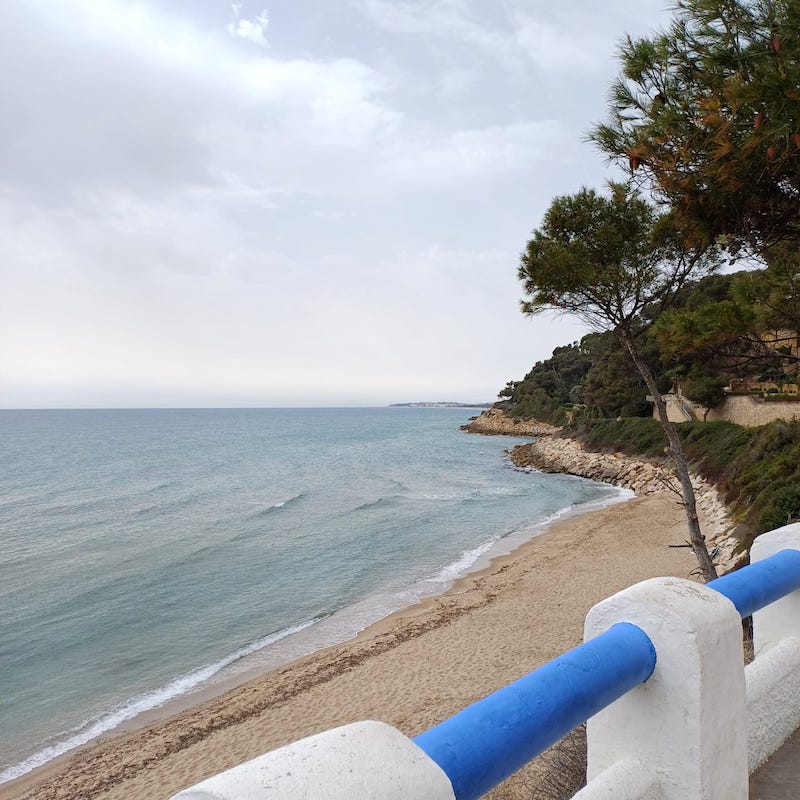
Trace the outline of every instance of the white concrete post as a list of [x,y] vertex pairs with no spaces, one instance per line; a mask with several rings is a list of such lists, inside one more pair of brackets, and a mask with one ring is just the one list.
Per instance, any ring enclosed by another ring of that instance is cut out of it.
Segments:
[[173,796],[173,800],[350,800],[455,800],[449,779],[437,764],[400,732],[385,723],[365,721],[323,732],[265,754],[212,777]]
[[747,800],[748,780],[745,723],[745,691],[740,617],[732,602],[710,588],[677,578],[659,578],[642,582],[601,602],[587,614],[584,639],[591,639],[618,621],[636,624],[649,636],[657,652],[657,666],[651,678],[590,719],[588,725],[588,777],[589,781],[622,760],[637,761],[657,776],[664,800]]
[[[775,646],[783,639],[791,637],[800,637],[800,591],[796,591],[776,601],[753,615],[754,641],[754,649],[756,657],[768,649]],[[751,548],[750,555],[751,563],[755,563],[785,549],[800,549],[800,523],[794,523],[761,535],[756,538]]]
[[[748,751],[749,769],[751,773],[776,752],[800,725],[800,591],[796,591],[753,613],[753,624],[755,660],[746,668]],[[754,542],[750,553],[751,563],[756,563],[784,549],[800,549],[800,523],[794,523],[761,535]]]

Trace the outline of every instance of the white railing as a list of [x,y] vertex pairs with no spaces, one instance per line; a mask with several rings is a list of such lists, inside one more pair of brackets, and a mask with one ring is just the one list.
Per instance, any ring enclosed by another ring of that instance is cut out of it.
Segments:
[[[574,800],[744,800],[748,795],[748,778],[800,725],[800,523],[759,536],[751,551],[751,565],[704,586],[674,577],[646,580],[601,602],[588,613],[585,626],[586,643],[411,740],[383,722],[362,722],[321,733],[246,762],[175,795],[173,800],[272,800],[380,798],[402,800],[471,800],[477,798],[588,717],[588,782]],[[744,668],[741,618],[753,614],[755,660]]]

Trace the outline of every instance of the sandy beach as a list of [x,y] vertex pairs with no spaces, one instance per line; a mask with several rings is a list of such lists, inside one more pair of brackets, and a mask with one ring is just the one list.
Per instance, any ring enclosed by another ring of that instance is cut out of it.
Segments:
[[[459,580],[445,595],[429,599],[368,628],[355,639],[317,653],[266,674],[200,706],[132,732],[109,738],[13,783],[0,786],[0,799],[119,800],[126,798],[162,799],[212,774],[291,741],[331,727],[362,719],[383,720],[412,736],[581,642],[584,615],[595,602],[637,581],[664,574],[690,578],[695,565],[690,549],[669,547],[685,541],[682,512],[673,495],[661,492],[559,522],[509,555],[496,559],[488,568]],[[532,798],[540,765],[534,763],[492,792],[493,798]]]

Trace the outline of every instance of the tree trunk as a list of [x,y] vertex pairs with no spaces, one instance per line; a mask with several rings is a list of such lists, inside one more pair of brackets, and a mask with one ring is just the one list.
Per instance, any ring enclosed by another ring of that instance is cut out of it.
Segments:
[[697,559],[703,577],[706,582],[717,577],[717,572],[707,548],[700,526],[696,508],[696,501],[687,463],[678,434],[672,422],[668,418],[666,405],[659,391],[654,375],[645,361],[641,358],[632,335],[624,332],[622,338],[654,401],[660,423],[666,434],[669,444],[669,453],[673,461],[676,475],[680,484],[691,546]]

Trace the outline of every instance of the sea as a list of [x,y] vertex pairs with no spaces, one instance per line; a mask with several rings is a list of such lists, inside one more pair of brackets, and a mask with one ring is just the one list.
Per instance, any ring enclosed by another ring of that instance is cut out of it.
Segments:
[[469,435],[458,429],[475,412],[459,408],[389,408],[0,411],[0,782],[11,780],[102,734],[193,694],[229,684],[352,636],[371,623],[426,596],[444,591],[455,579],[519,545],[558,517],[625,499],[620,489],[574,477],[514,469],[506,451],[521,439]]

